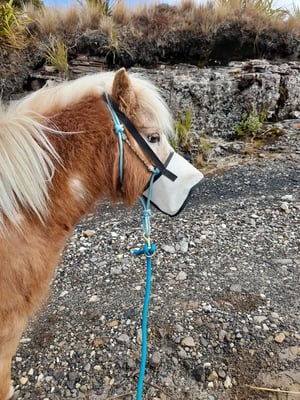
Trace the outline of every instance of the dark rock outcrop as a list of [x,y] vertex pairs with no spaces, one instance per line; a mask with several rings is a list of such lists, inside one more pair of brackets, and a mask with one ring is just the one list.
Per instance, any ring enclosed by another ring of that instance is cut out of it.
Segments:
[[173,68],[164,67],[154,70],[148,70],[147,73],[156,84],[163,89],[165,97],[171,109],[175,115],[181,114],[190,109],[193,114],[193,130],[196,135],[203,133],[215,136],[230,137],[233,133],[233,128],[241,121],[243,114],[249,114],[255,105],[258,113],[265,112],[269,121],[276,121],[299,116],[300,112],[300,63],[293,62],[280,64],[272,64],[264,60],[254,60],[247,62],[232,62],[228,67],[208,68],[201,69],[194,66],[181,64]]

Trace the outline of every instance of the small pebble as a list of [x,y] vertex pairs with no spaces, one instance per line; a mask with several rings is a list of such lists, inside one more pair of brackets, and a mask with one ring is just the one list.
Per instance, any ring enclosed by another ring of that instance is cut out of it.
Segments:
[[160,365],[161,361],[161,356],[160,352],[157,351],[153,353],[150,359],[150,365],[155,368],[156,368]]
[[274,340],[276,341],[274,342],[281,343],[285,340],[285,334],[282,332],[276,334]]
[[225,381],[224,380],[224,385],[225,389],[231,388],[232,387],[232,383],[231,379],[227,374]]
[[87,237],[92,237],[95,233],[95,231],[93,230],[87,229],[89,230],[84,231],[84,235]]
[[121,334],[117,339],[117,340],[120,344],[124,344],[128,343],[130,339],[128,335],[126,334]]
[[194,347],[195,345],[194,339],[190,336],[186,336],[188,337],[183,338],[181,342],[181,345],[185,347]]
[[20,380],[19,379],[21,385],[26,385],[27,381],[28,383],[28,378],[26,377],[21,377]]
[[186,272],[182,271],[180,271],[176,277],[176,281],[182,281],[187,279],[187,276]]
[[210,382],[217,380],[218,380],[218,376],[217,372],[213,370],[209,375],[207,378],[207,381]]
[[100,300],[100,299],[97,295],[93,295],[89,298],[89,302],[93,303],[94,302],[99,302]]
[[292,202],[294,198],[293,195],[285,195],[281,197],[281,200],[286,201]]
[[290,211],[289,206],[287,202],[282,202],[280,206],[281,210],[282,210],[286,213],[289,213]]

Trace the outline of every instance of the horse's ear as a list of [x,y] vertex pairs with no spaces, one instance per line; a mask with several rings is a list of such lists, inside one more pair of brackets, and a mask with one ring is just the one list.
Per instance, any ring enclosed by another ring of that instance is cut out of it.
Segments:
[[136,97],[130,78],[125,69],[126,68],[120,68],[116,73],[114,77],[112,88],[112,96],[121,111],[128,115],[135,109],[137,104]]

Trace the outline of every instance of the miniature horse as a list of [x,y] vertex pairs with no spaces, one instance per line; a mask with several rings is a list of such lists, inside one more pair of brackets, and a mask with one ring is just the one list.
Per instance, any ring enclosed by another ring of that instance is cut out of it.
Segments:
[[62,251],[74,225],[92,208],[99,199],[108,198],[114,202],[122,201],[129,206],[133,204],[148,184],[151,173],[140,160],[150,158],[143,154],[136,142],[128,132],[129,146],[124,145],[123,183],[121,189],[119,177],[119,156],[120,152],[112,118],[103,97],[103,93],[108,93],[121,112],[127,116],[161,161],[165,162],[170,152],[170,146],[166,137],[172,133],[172,120],[169,112],[157,89],[146,79],[121,69],[115,73],[107,72],[84,77],[52,87],[45,87],[0,111],[0,315],[0,400],[7,400],[12,396],[11,377],[11,360],[15,353],[21,336],[27,324],[28,319],[46,296]]

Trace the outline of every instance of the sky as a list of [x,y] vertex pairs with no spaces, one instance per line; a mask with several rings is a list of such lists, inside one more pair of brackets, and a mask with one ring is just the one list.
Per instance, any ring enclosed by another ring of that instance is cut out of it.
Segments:
[[[293,5],[300,8],[300,0],[273,0],[273,4],[274,8],[280,8],[278,7],[286,8],[291,11],[293,11]],[[51,5],[58,6],[63,5],[67,5],[77,2],[74,0],[44,0],[45,5]],[[125,0],[126,4],[129,6],[134,6],[138,4],[143,4],[147,3],[147,0]],[[176,0],[156,0],[157,2],[164,3],[170,3],[174,1],[176,2]],[[198,0],[204,3],[207,1],[205,0]],[[153,2],[153,0],[149,1]]]
[[293,11],[293,6],[300,7],[300,0],[277,0],[275,1],[274,2],[274,8],[283,7],[281,8],[286,8],[291,11]]

